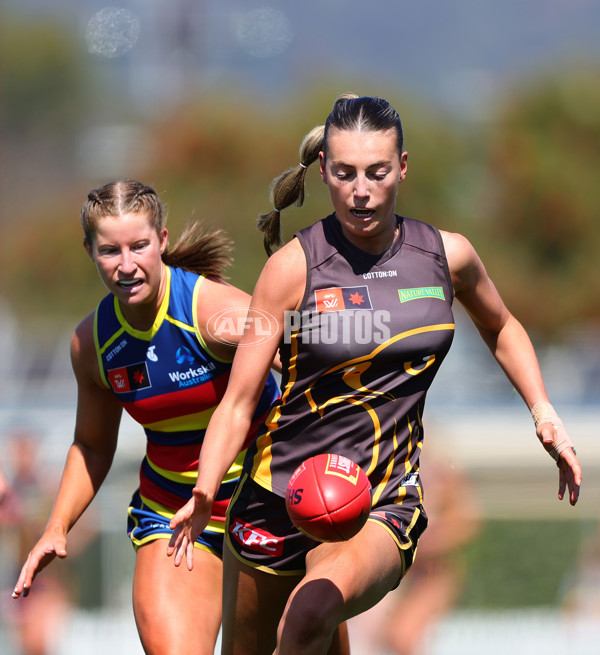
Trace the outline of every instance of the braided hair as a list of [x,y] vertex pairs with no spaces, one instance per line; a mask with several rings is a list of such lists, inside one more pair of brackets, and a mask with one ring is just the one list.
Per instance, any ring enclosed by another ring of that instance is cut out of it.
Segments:
[[[116,217],[131,213],[145,214],[158,234],[166,226],[167,212],[157,193],[152,187],[133,180],[126,179],[109,183],[103,186],[90,191],[81,210],[81,222],[86,241],[92,245],[98,220],[108,216]],[[165,264],[183,269],[215,279],[223,280],[225,268],[231,264],[232,243],[222,230],[208,231],[200,222],[193,222],[188,224],[174,245],[168,247],[162,255],[162,260]]]

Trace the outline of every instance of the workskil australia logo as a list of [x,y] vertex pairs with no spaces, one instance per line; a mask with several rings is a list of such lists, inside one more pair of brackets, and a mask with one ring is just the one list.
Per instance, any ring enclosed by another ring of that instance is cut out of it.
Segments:
[[435,299],[445,300],[444,292],[442,287],[438,286],[439,287],[426,287],[406,289],[400,289],[398,290],[400,302],[403,303],[413,300],[428,298],[437,298]]
[[195,363],[195,358],[191,350],[185,346],[179,346],[175,353],[175,359],[178,365],[190,365],[186,370],[169,371],[168,375],[172,383],[177,383],[180,388],[193,386],[201,383],[211,378],[213,372],[216,368],[215,362],[209,361],[200,365],[190,366]]

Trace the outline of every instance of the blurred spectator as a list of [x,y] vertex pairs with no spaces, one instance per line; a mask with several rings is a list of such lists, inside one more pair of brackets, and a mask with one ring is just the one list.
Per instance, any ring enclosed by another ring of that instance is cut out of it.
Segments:
[[9,491],[10,487],[2,469],[2,464],[0,460],[0,505],[2,504]]
[[568,617],[574,620],[590,620],[597,624],[600,620],[600,523],[595,526],[595,531],[583,541],[573,574],[566,584],[566,591],[563,602],[564,609]]
[[[57,483],[56,476],[40,460],[39,440],[31,431],[17,430],[9,435],[2,458],[5,466],[5,499],[0,505],[0,541],[3,558],[9,558],[9,579],[14,580],[18,574],[21,565],[43,529],[50,511]],[[9,633],[14,639],[23,655],[48,655],[55,652],[71,608],[74,587],[74,576],[66,567],[58,567],[40,574],[34,594],[21,603],[15,603],[10,600],[12,588],[3,590],[2,599],[2,615]],[[0,476],[0,496],[2,487]]]

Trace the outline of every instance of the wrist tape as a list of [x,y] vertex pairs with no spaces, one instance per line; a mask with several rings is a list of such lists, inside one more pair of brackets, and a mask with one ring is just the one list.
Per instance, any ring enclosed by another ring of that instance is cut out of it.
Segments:
[[558,462],[560,453],[569,447],[576,451],[563,423],[556,413],[552,405],[546,402],[538,402],[532,407],[531,412],[536,429],[540,424],[547,423],[551,423],[555,429],[555,433],[553,436],[553,445],[550,454],[554,460]]

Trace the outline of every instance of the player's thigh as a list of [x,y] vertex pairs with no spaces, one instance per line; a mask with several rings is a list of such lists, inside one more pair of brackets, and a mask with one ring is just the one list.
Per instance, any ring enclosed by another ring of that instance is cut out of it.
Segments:
[[277,627],[289,595],[301,578],[297,576],[274,575],[251,567],[239,561],[226,545],[223,553],[224,567],[223,627],[222,634],[222,655],[271,655],[275,648]]
[[[307,573],[293,596],[297,596],[297,605],[303,602],[320,607],[329,616],[333,622],[340,623],[374,606],[397,584],[403,573],[403,560],[397,544],[390,534],[377,523],[369,521],[358,534],[348,541],[332,543],[323,543],[307,554]],[[303,586],[302,597],[298,594]],[[296,601],[290,598],[290,604]]]
[[195,549],[193,570],[189,571],[185,565],[174,567],[173,559],[166,556],[167,540],[159,539],[140,547],[137,552],[133,588],[133,600],[135,619],[144,649],[150,655],[167,655],[178,653],[189,655],[212,655],[221,622],[222,590],[222,563],[219,557],[203,549]]

